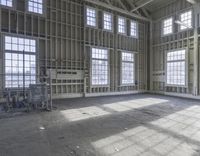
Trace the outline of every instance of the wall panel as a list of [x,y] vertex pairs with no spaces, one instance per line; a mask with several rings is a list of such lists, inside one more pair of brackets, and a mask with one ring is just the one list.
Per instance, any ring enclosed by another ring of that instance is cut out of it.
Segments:
[[[1,37],[2,39],[5,33],[33,37],[38,39],[38,79],[43,76],[47,75],[49,70],[51,69],[52,75],[55,74],[52,79],[53,97],[74,97],[74,95],[83,95],[87,93],[104,93],[113,92],[136,91],[145,90],[147,85],[147,60],[146,62],[148,49],[147,50],[148,36],[148,23],[138,21],[139,25],[139,39],[135,39],[129,36],[121,35],[116,33],[117,25],[117,16],[119,15],[123,16],[123,14],[102,8],[98,6],[94,6],[81,0],[46,0],[45,9],[45,15],[39,15],[27,12],[25,0],[16,1],[16,10],[11,8],[0,7],[0,25]],[[101,47],[109,49],[110,61],[110,87],[92,87],[90,84],[90,51],[93,46]],[[121,51],[130,51],[135,53],[136,57],[136,86],[121,86],[120,81],[120,55]],[[97,29],[91,28],[85,26],[84,15],[84,9],[87,5],[96,8],[99,13],[98,23],[99,24]],[[102,30],[102,11],[107,11],[112,13],[114,17],[114,32],[109,32]],[[0,64],[2,65],[0,70],[1,74],[0,88],[4,88],[3,81],[4,74],[3,71],[4,68],[3,63],[3,47],[1,47],[0,56]],[[133,19],[131,17],[125,16],[128,22]],[[1,93],[5,89],[1,89]]]
[[[152,91],[159,92],[169,92],[189,94],[195,94],[194,91],[194,66],[199,66],[193,63],[195,58],[194,56],[195,42],[198,42],[197,44],[199,44],[199,32],[198,33],[198,39],[196,40],[194,36],[195,32],[195,21],[197,22],[198,21],[197,17],[199,17],[199,13],[195,13],[194,10],[193,6],[189,3],[185,1],[181,0],[178,0],[166,6],[159,9],[153,13],[153,33],[152,31],[153,37],[152,54],[153,56],[151,60],[151,61],[153,68],[151,72],[152,81],[153,85],[151,89]],[[165,55],[166,51],[174,50],[178,49],[182,49],[183,48],[187,49],[188,56],[188,61],[187,65],[188,71],[186,74],[188,78],[186,87],[176,87],[178,86],[171,87],[167,87],[165,83],[165,76],[166,78],[165,71],[165,59],[166,61]],[[174,20],[178,20],[179,18],[180,13],[191,9],[193,12],[193,18],[194,26],[192,29],[184,31],[179,31],[178,29],[178,25],[174,23],[174,33],[171,35],[166,36],[162,36],[161,32],[162,28],[162,21],[167,18],[173,16]],[[198,93],[199,91],[199,83],[198,85]],[[199,27],[199,23],[198,22],[197,27]],[[200,76],[198,71],[198,77]],[[198,48],[198,52],[199,54],[199,50]]]

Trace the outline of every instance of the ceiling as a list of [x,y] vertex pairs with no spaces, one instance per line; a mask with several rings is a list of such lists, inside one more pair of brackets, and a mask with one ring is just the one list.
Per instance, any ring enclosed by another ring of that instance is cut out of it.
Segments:
[[[177,0],[155,0],[153,1],[144,7],[151,12],[152,12],[157,9],[167,5],[176,1]],[[138,0],[136,1],[140,1],[142,0]]]
[[111,5],[118,8],[123,9],[130,12],[138,14],[142,16],[149,17],[151,13],[152,12],[153,12],[157,9],[161,7],[171,3],[177,0],[96,0],[94,1],[98,1],[108,4],[106,5]]
[[[95,4],[95,5],[99,5],[103,7],[117,11],[118,11],[125,14],[130,15],[139,19],[146,20],[144,21],[149,21],[153,12],[165,6],[177,1],[178,0],[84,0],[84,1]],[[190,1],[190,4],[196,4],[196,3],[200,4],[200,0],[181,0],[184,1],[188,1],[188,4]]]
[[[124,3],[128,2],[133,4],[137,7],[138,6],[144,5],[144,9],[145,7],[148,11],[152,12],[156,9],[166,5],[175,1],[177,0],[119,0],[123,3]],[[109,0],[112,1],[119,1],[117,0]]]

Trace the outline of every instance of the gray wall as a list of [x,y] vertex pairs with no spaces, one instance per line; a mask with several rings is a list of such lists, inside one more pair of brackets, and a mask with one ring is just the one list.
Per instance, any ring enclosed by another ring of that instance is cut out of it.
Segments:
[[[185,94],[189,94],[198,95],[199,89],[199,55],[198,57],[199,49],[199,32],[200,34],[199,27],[199,13],[195,11],[194,7],[189,3],[184,0],[178,0],[173,3],[169,5],[159,9],[153,13],[153,30],[152,35],[153,39],[151,55],[151,90],[157,92],[169,92]],[[188,52],[188,65],[187,63],[188,71],[187,75],[188,77],[187,87],[167,87],[165,84],[165,59],[166,61],[165,55],[166,51],[180,48],[186,48]],[[161,31],[161,26],[163,19],[172,16],[176,20],[181,12],[189,10],[192,9],[193,13],[194,24],[194,28],[188,31],[181,31],[183,32],[178,31],[178,25],[174,23],[174,34],[162,38]]]
[[[36,37],[38,40],[38,72],[38,81],[42,75],[48,74],[48,70],[51,69],[53,73],[57,73],[52,79],[53,87],[53,94],[55,98],[82,96],[86,94],[97,93],[103,93],[120,92],[120,93],[147,90],[147,68],[148,36],[148,24],[139,20],[139,39],[135,39],[127,36],[117,34],[116,29],[116,19],[118,15],[126,17],[128,21],[133,18],[99,7],[93,5],[98,11],[99,28],[97,29],[85,27],[84,22],[84,10],[85,6],[92,6],[91,4],[87,4],[80,0],[46,0],[45,15],[40,16],[40,15],[30,13],[26,11],[26,7],[25,0],[16,0],[15,9],[3,7],[0,8],[0,23],[1,39],[3,39],[5,33],[32,37]],[[110,53],[110,87],[92,87],[90,84],[90,50],[92,46],[108,48]],[[136,52],[136,80],[138,83],[134,86],[120,86],[120,51],[129,51]],[[101,14],[103,10],[110,12],[114,15],[115,31],[113,32],[106,32],[101,29],[102,25]],[[0,83],[0,89],[4,87],[3,82],[4,75],[3,46],[1,46],[0,57],[0,62],[1,66],[0,70],[1,74]],[[62,75],[58,75],[59,72],[64,74],[64,79]]]

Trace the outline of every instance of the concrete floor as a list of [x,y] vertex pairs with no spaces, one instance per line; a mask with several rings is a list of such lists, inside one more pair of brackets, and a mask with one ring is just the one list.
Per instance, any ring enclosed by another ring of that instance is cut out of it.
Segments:
[[199,101],[182,99],[155,95],[137,95],[133,96],[120,96],[63,100],[57,101],[57,110],[49,113],[45,112],[24,114],[15,116],[11,118],[4,118],[0,119],[0,156],[136,156],[195,156],[200,155],[200,105]]

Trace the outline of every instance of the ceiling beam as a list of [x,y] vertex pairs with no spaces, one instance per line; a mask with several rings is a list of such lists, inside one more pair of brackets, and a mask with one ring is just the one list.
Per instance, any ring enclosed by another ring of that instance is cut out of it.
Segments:
[[194,0],[185,0],[188,2],[194,5],[194,4],[198,3]]
[[141,20],[150,22],[151,21],[150,19],[136,14],[125,10],[114,6],[110,5],[106,3],[101,2],[96,0],[83,0],[86,2],[90,3],[103,7],[114,11],[119,12],[126,15],[136,18]]
[[121,0],[118,0],[118,3],[121,5],[123,9],[128,10],[126,6],[123,4]]
[[141,9],[145,15],[146,17],[151,18],[150,14],[145,8],[141,8]]
[[108,0],[104,0],[109,4],[110,4],[112,3]]
[[139,5],[135,8],[130,11],[133,12],[141,8],[154,1],[155,0],[149,0]]
[[[126,1],[128,4],[129,6],[130,4],[131,10],[136,7],[132,2],[132,0],[130,3],[130,0],[126,0]],[[137,14],[141,15],[141,14],[137,9],[137,12],[136,10]]]

